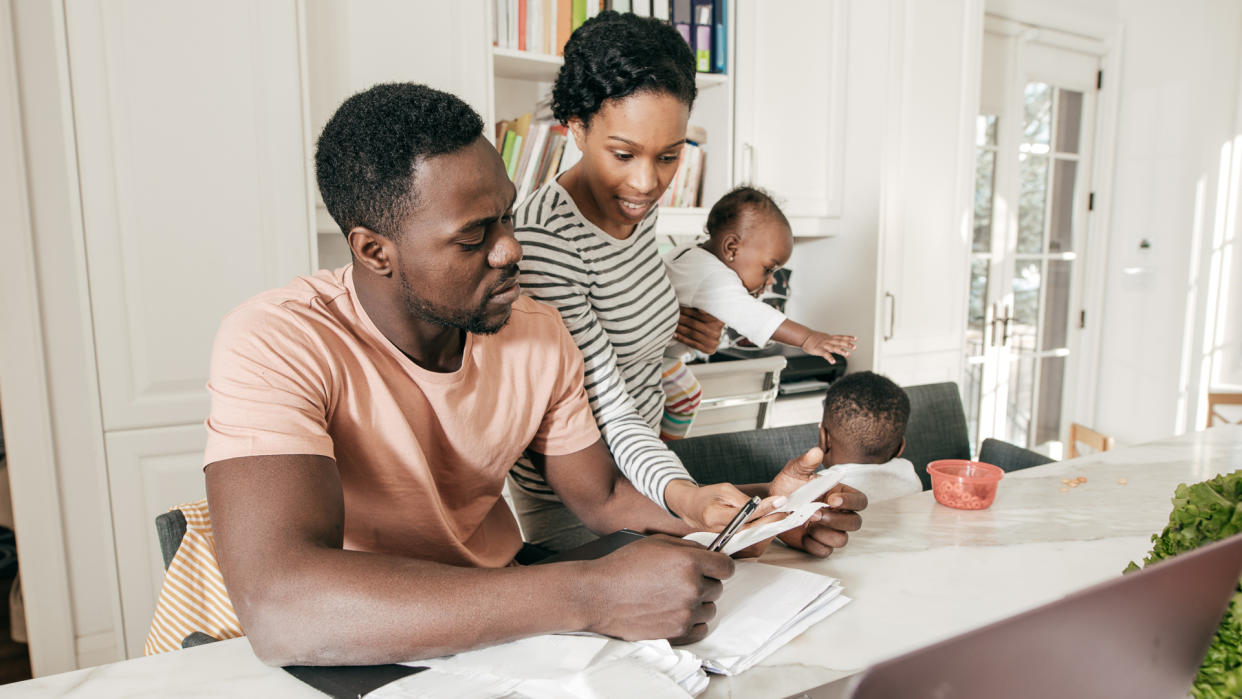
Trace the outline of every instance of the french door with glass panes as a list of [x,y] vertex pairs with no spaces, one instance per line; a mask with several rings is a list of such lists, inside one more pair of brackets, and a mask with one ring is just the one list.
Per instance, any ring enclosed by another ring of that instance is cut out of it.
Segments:
[[1067,421],[1068,392],[1076,389],[1078,331],[1085,317],[1080,296],[1090,194],[1090,164],[1100,56],[1038,42],[1038,32],[986,32],[980,114],[977,119],[975,203],[963,392],[973,444],[989,436],[1060,457]]

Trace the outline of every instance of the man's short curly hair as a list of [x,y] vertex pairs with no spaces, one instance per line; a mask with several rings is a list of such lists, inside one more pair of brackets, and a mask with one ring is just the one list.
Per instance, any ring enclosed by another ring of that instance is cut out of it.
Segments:
[[377,84],[345,100],[328,122],[318,140],[315,158],[317,182],[328,211],[346,235],[354,228],[362,226],[392,239],[398,234],[405,219],[419,202],[410,185],[420,163],[427,158],[457,151],[482,135],[482,121],[477,113],[458,97],[423,85],[408,83]]
[[910,402],[907,393],[887,377],[868,371],[863,371],[845,375],[831,384],[825,398],[824,423],[831,428],[835,439],[845,439],[855,444],[869,458],[883,463],[896,456],[903,440],[910,413]]
[[789,223],[787,218],[776,202],[768,192],[758,187],[744,185],[733,188],[713,205],[708,215],[705,227],[708,235],[713,238],[731,231],[744,211],[751,209],[772,215],[781,221],[788,227]]
[[564,48],[564,63],[558,74],[552,90],[552,108],[554,117],[563,125],[576,116],[588,125],[606,100],[623,98],[638,92],[647,91],[670,94],[691,108],[697,95],[694,55],[688,44],[672,26],[654,18],[605,10],[581,25],[570,37]]

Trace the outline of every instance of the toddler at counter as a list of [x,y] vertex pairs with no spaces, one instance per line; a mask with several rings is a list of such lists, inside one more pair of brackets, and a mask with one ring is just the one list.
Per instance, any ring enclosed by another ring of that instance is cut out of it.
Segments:
[[886,377],[869,371],[863,371],[845,375],[831,384],[826,394],[823,417],[820,426],[820,448],[824,451],[823,466],[828,470],[838,469],[846,472],[842,482],[865,493],[870,503],[922,492],[922,484],[911,462],[899,457],[905,446],[904,435],[910,412],[909,398],[903,389]]

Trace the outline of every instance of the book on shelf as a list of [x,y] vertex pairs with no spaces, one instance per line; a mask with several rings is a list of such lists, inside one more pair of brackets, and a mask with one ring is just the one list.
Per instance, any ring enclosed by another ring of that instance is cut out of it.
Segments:
[[493,45],[499,48],[546,55],[562,55],[564,45],[570,35],[581,23],[599,12],[599,0],[594,0],[595,4],[593,11],[589,0],[494,0],[494,14]]
[[537,189],[550,181],[569,164],[564,158],[569,134],[566,127],[547,119],[533,120],[532,114],[527,113],[517,119],[499,122],[496,126],[497,145],[505,164],[506,170],[517,189],[517,203],[522,202]]
[[706,132],[699,126],[690,126],[687,130],[687,140],[683,148],[678,167],[673,179],[659,201],[660,206],[676,208],[696,207],[700,205],[705,156],[704,147],[706,140]]

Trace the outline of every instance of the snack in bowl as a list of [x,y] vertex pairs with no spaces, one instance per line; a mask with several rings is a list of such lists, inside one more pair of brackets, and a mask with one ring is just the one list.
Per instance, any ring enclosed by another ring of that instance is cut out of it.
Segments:
[[931,477],[933,495],[937,501],[949,507],[971,510],[985,509],[991,505],[995,497],[999,482],[1004,474],[1003,470],[996,466],[986,463],[956,459],[936,460],[927,465],[927,470]]

